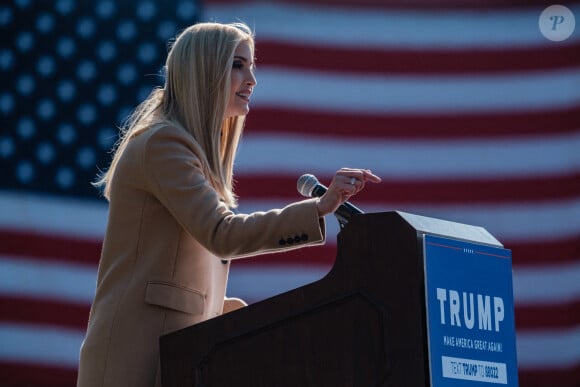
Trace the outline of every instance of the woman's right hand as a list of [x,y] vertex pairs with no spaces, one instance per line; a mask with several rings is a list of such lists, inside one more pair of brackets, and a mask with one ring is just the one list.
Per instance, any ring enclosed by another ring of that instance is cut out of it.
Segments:
[[335,212],[339,206],[345,202],[351,197],[364,189],[366,182],[380,183],[381,179],[369,170],[361,169],[342,168],[335,173],[332,181],[325,194],[320,197],[317,204],[319,216],[323,216]]

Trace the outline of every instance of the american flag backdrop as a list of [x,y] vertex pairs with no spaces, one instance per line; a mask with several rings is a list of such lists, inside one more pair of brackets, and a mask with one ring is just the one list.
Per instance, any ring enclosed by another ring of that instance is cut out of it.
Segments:
[[[540,15],[551,3],[544,1],[404,0],[193,1],[189,0],[77,1],[12,0],[1,3],[0,90],[0,386],[74,386],[79,352],[95,287],[96,271],[107,215],[107,204],[90,184],[99,170],[107,167],[118,124],[162,80],[159,76],[169,38],[194,21],[244,21],[256,30],[257,81],[235,171],[241,212],[278,207],[299,198],[295,182],[302,173],[314,173],[325,185],[340,166],[367,167],[384,179],[380,185],[371,185],[352,201],[367,212],[397,210],[484,227],[512,251],[520,386],[580,386],[580,31],[580,26],[564,41],[550,41],[540,31]],[[228,294],[255,302],[321,278],[331,267],[336,251],[337,221],[329,216],[326,246],[238,261],[232,265]],[[580,24],[580,2],[563,2],[574,15]]]

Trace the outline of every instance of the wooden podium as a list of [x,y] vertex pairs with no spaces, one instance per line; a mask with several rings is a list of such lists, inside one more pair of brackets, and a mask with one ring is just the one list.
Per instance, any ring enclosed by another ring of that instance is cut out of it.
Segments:
[[328,275],[318,281],[227,314],[161,337],[160,344],[163,387],[191,386],[204,387],[250,386],[254,387],[339,386],[429,386],[429,381],[423,264],[422,234],[430,234],[494,246],[502,245],[483,228],[398,212],[354,215],[337,236],[337,260]]

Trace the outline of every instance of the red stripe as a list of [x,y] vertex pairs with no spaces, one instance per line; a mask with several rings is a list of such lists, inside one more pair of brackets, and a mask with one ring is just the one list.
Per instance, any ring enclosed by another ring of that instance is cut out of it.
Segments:
[[[438,0],[437,2],[426,0],[319,0],[271,0],[267,3],[274,3],[294,5],[298,4],[313,7],[322,7],[326,8],[335,7],[339,8],[372,9],[377,10],[381,9],[392,10],[430,10],[434,11],[455,10],[482,10],[517,9],[522,8],[527,9],[540,7],[544,8],[553,3],[548,3],[544,0],[490,0],[484,1],[462,0]],[[207,0],[203,2],[205,6],[251,4],[260,2],[248,0]],[[570,6],[574,3],[565,3],[566,5]]]
[[[512,255],[513,265],[515,268],[533,265],[556,265],[566,263],[574,263],[580,260],[580,238],[576,237],[571,237],[557,240],[542,242],[529,241],[512,243],[506,241],[504,246],[512,251]],[[292,264],[298,266],[332,266],[336,257],[337,246],[328,244],[322,246],[312,247],[274,254],[266,254],[247,259],[235,260],[232,265],[249,266],[265,264],[270,265],[285,265]]]
[[38,364],[29,364],[10,362],[0,362],[0,382],[3,387],[66,387],[72,387],[76,385],[77,369],[61,368],[54,366],[46,366]]
[[[2,375],[2,386],[7,387],[25,386],[46,387],[60,387],[75,386],[77,375],[77,369],[60,368],[52,366],[45,366],[34,364],[28,364],[5,362],[0,362],[0,375]],[[569,387],[578,387],[578,380],[580,380],[580,363],[576,365],[559,369],[524,369],[520,368],[518,372],[519,384],[522,387],[548,386]]]
[[541,330],[545,329],[572,328],[580,325],[580,298],[570,302],[558,304],[544,304],[540,306],[528,305],[516,305],[515,312],[516,330],[526,329],[537,329]]
[[572,366],[555,369],[519,369],[519,387],[576,387],[580,386],[580,363],[579,363]]
[[[580,172],[568,175],[537,176],[510,178],[482,179],[466,179],[422,181],[420,180],[404,181],[384,179],[381,184],[369,184],[354,200],[359,203],[368,202],[382,203],[392,207],[404,205],[478,204],[518,203],[551,201],[577,198],[580,188]],[[236,184],[236,191],[241,200],[275,198],[285,200],[295,200],[299,198],[296,189],[296,180],[295,176],[249,175],[240,176]],[[318,177],[325,184],[331,177]]]
[[44,260],[51,260],[66,261],[83,264],[97,265],[99,259],[102,242],[99,240],[77,238],[73,237],[44,234],[32,231],[17,231],[4,229],[0,229],[0,253],[8,255],[21,256],[33,258],[41,258]]
[[580,63],[580,43],[526,48],[519,47],[453,50],[449,49],[423,49],[419,50],[407,49],[380,49],[361,47],[334,47],[327,45],[310,44],[306,42],[296,43],[266,40],[261,40],[258,34],[256,44],[256,53],[258,69],[262,66],[275,66],[335,73],[340,72],[373,74],[416,74],[439,75],[475,74],[543,70],[551,70],[577,67]]
[[291,265],[298,268],[302,267],[331,268],[335,260],[337,249],[335,245],[326,244],[326,245],[317,246],[277,253],[260,255],[246,259],[232,260],[232,267],[250,267],[254,266],[258,268],[262,265],[266,265],[269,267],[274,267],[280,265],[286,266]]
[[[75,386],[77,375],[77,369],[60,368],[52,366],[45,366],[34,364],[26,364],[10,362],[0,362],[0,375],[2,375],[2,386],[7,387],[25,386],[46,387],[60,387]],[[567,387],[578,387],[578,380],[580,380],[580,363],[574,366],[557,369],[524,369],[520,368],[518,372],[519,382],[519,386],[524,387],[550,386]]]
[[[554,265],[577,262],[580,258],[580,237],[570,237],[555,240],[540,242],[532,241],[504,242],[505,248],[512,250],[512,259],[514,267],[528,267],[531,265]],[[298,266],[319,266],[330,267],[334,263],[337,251],[336,245],[327,244],[327,245],[305,248],[282,253],[270,254],[266,254],[246,259],[235,260],[232,264],[247,267],[264,264],[273,266],[290,264]]]
[[19,297],[12,297],[0,296],[0,321],[18,323],[46,325],[72,328],[86,330],[89,315],[90,305],[82,305],[45,299],[39,299]]
[[[84,240],[22,232],[16,232],[4,230],[0,232],[0,254],[25,257],[33,259],[50,260],[96,265],[99,257],[93,253],[100,248],[101,243],[91,240]],[[570,237],[545,241],[503,241],[506,248],[511,249],[514,266],[557,264],[577,261],[580,257],[580,237]],[[336,246],[328,244],[323,246],[312,247],[278,254],[267,254],[252,258],[235,261],[235,265],[251,265],[263,262],[270,264],[323,265],[331,265],[336,255]],[[76,245],[75,249],[68,249],[72,242]],[[45,250],[48,244],[52,250]]]
[[247,119],[246,133],[280,133],[337,138],[394,140],[399,139],[411,140],[422,139],[444,140],[453,139],[480,139],[537,135],[549,135],[575,133],[580,129],[580,105],[572,107],[555,110],[520,112],[463,113],[453,114],[390,114],[368,113],[362,114],[331,111],[327,112],[264,107],[253,108]]
[[551,240],[536,241],[528,240],[524,242],[518,241],[516,242],[504,241],[505,247],[512,250],[512,258],[514,266],[528,266],[537,265],[544,266],[548,264],[573,263],[580,260],[580,235]]
[[[5,231],[0,231],[0,254],[19,256],[48,260],[68,261],[75,263],[86,263],[86,255],[94,255],[89,252],[100,248],[101,243],[90,240],[81,240],[64,237],[49,236],[32,233]],[[503,241],[506,248],[512,250],[512,257],[514,266],[522,266],[556,264],[577,261],[580,257],[580,236],[572,236],[566,238],[537,241],[530,240],[524,241]],[[336,255],[336,246],[329,244],[285,253],[260,255],[254,258],[235,261],[238,265],[251,265],[263,262],[270,264],[329,265],[333,262]],[[66,247],[75,242],[76,248],[71,251]],[[89,263],[93,265],[97,265],[97,258],[92,258]],[[47,254],[46,245],[49,244],[53,250]]]

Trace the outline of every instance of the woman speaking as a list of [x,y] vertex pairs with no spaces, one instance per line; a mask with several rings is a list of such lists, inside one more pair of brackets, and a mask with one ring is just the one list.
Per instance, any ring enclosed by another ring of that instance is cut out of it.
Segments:
[[[160,386],[160,378],[158,341],[160,336],[244,306],[243,300],[225,298],[230,260],[268,252],[282,251],[324,243],[325,235],[324,215],[332,213],[351,196],[363,189],[367,181],[380,182],[369,170],[343,168],[337,171],[324,196],[291,203],[284,208],[246,214],[236,214],[232,211],[237,205],[233,187],[233,166],[251,96],[256,83],[254,72],[254,40],[251,30],[244,24],[199,23],[185,29],[174,41],[166,60],[166,79],[163,88],[157,88],[136,109],[124,125],[110,167],[95,184],[102,188],[109,203],[109,217],[99,264],[96,293],[90,314],[86,336],[81,349],[77,386],[130,387]],[[283,243],[289,238],[296,240],[293,244]]]

